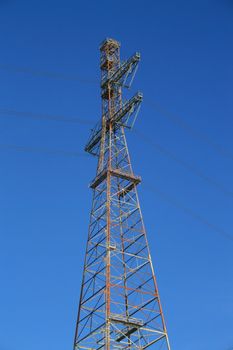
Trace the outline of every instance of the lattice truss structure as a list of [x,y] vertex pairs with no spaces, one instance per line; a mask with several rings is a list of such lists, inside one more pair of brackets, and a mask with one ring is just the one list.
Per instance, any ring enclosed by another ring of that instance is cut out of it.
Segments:
[[141,179],[133,173],[125,136],[125,128],[131,128],[137,116],[142,98],[142,94],[138,93],[128,101],[122,102],[122,87],[130,87],[140,59],[138,52],[125,62],[120,63],[120,44],[112,39],[106,39],[101,46],[101,75],[102,117],[100,122],[93,131],[85,149],[88,152],[98,157],[97,174],[90,186],[93,190],[93,199],[81,291],[77,324],[74,345],[74,349],[102,350],[123,349],[144,349],[151,347],[155,350],[166,350],[170,348],[153,268],[136,189]]

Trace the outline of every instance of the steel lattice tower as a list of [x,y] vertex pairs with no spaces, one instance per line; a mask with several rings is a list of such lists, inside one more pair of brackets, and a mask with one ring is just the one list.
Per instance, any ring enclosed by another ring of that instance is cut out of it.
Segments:
[[74,349],[102,350],[123,349],[145,349],[150,347],[155,350],[170,350],[168,338],[156,282],[138,198],[136,186],[141,182],[141,178],[133,173],[125,136],[125,128],[131,128],[137,116],[142,98],[142,94],[138,93],[126,102],[122,102],[122,88],[131,86],[141,55],[137,53],[121,64],[120,59],[120,43],[112,39],[106,39],[100,47],[101,57],[101,81],[102,115],[101,121],[93,131],[85,149],[88,152],[98,157],[98,163],[96,176],[90,186],[93,190],[93,199],[79,306],[78,317],[74,345]]

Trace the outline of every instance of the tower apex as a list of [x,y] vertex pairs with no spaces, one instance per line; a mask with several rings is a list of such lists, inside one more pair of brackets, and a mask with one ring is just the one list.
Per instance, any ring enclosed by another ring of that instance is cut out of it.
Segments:
[[107,38],[101,43],[100,47],[100,50],[103,51],[108,47],[110,47],[115,48],[115,49],[120,47],[121,46],[120,42],[112,38]]

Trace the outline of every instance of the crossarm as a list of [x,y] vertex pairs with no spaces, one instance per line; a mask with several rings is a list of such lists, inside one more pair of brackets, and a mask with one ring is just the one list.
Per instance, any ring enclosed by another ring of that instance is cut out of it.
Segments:
[[140,60],[140,53],[137,52],[125,62],[120,66],[120,68],[109,77],[106,77],[102,82],[101,87],[104,88],[109,84],[113,83],[117,83],[122,86],[129,88],[130,87],[136,72],[136,69]]
[[[121,108],[112,116],[111,121],[115,129],[117,129],[121,126],[131,128],[133,125],[137,116],[139,110],[140,104],[142,101],[143,97],[142,93],[138,92],[135,96],[133,96],[130,100],[125,102]],[[96,155],[98,154],[98,147],[101,139],[102,127],[101,121],[92,132],[91,136],[85,148],[85,151],[91,154]],[[111,119],[107,118],[106,127],[106,133],[109,129],[110,120]]]

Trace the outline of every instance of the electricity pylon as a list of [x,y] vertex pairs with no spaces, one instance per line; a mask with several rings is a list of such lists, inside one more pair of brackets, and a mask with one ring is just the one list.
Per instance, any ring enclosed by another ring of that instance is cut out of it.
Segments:
[[89,186],[93,189],[93,200],[85,260],[74,345],[74,349],[102,350],[123,349],[145,349],[150,347],[156,350],[170,350],[166,328],[144,226],[136,188],[142,179],[133,173],[125,136],[125,128],[132,128],[138,113],[143,94],[139,93],[126,102],[122,102],[122,88],[131,86],[140,58],[139,52],[135,54],[125,62],[120,63],[120,43],[112,39],[106,39],[100,47],[101,57],[101,80],[102,118],[93,131],[85,149],[89,153],[98,157],[98,163],[96,176]]

